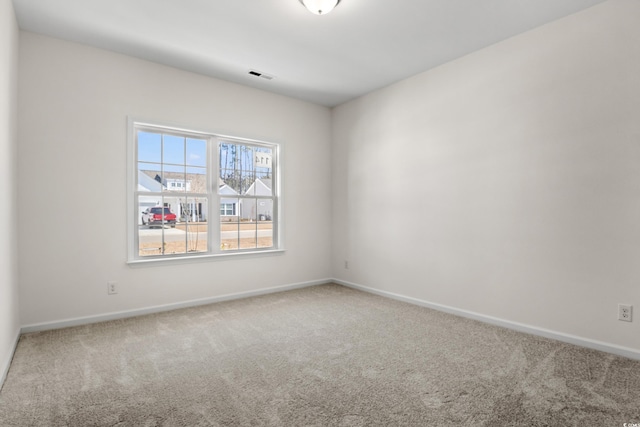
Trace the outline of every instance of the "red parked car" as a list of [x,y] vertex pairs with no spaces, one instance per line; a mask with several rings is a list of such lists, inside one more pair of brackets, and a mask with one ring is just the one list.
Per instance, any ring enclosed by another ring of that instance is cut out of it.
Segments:
[[[164,220],[164,224],[168,224],[174,229],[176,225],[176,215],[170,211],[169,207],[152,207],[146,209],[142,214],[142,224],[151,227],[155,226],[159,227],[163,227],[163,218]],[[163,216],[163,209],[164,211],[164,219]]]

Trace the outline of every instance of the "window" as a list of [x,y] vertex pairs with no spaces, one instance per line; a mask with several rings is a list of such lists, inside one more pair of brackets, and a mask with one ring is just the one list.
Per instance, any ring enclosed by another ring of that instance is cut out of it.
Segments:
[[278,213],[279,201],[277,188],[278,144],[233,138],[154,125],[131,122],[130,156],[132,165],[129,180],[131,205],[130,261],[262,251],[278,249]]
[[234,216],[236,211],[235,206],[236,208],[236,203],[221,203],[220,208],[220,215],[223,216]]

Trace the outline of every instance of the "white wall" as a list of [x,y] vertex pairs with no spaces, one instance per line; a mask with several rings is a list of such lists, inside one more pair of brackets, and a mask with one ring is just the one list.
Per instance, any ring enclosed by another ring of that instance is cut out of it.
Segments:
[[[427,302],[640,352],[640,0],[613,0],[532,31],[337,107],[333,112],[333,273],[342,281]],[[635,304],[636,318],[633,324],[617,321],[617,303]]]
[[0,223],[0,387],[9,365],[19,331],[17,260],[17,171],[15,167],[17,150],[17,102],[18,42],[19,34],[11,0],[0,0],[0,95],[0,155],[0,190],[3,218]]
[[[330,278],[330,153],[330,111],[326,108],[105,51],[24,32],[20,37],[19,150],[19,200],[20,218],[19,267],[22,325],[30,325],[219,296]],[[126,167],[127,115],[177,124],[192,128],[282,143],[283,153],[283,185],[284,255],[131,268],[126,263]],[[106,284],[110,279],[119,282],[119,294],[107,296]]]

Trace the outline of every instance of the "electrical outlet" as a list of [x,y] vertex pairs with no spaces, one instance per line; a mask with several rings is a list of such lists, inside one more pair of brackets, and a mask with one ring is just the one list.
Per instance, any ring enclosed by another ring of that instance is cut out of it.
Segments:
[[623,321],[631,322],[632,320],[632,305],[622,304],[618,304],[618,320]]
[[107,283],[107,292],[109,295],[113,295],[118,293],[117,284],[118,283],[114,281],[110,281],[108,282]]
[[345,269],[349,269],[349,264],[348,260],[345,260],[344,263],[344,267]]

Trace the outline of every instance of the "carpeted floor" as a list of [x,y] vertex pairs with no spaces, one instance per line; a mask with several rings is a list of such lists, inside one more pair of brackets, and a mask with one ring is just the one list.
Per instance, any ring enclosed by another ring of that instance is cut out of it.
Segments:
[[640,423],[640,362],[508,330],[334,285],[324,285],[264,296],[91,325],[24,335],[20,340],[7,380],[0,394],[0,426],[498,426],[622,426],[626,423]]

